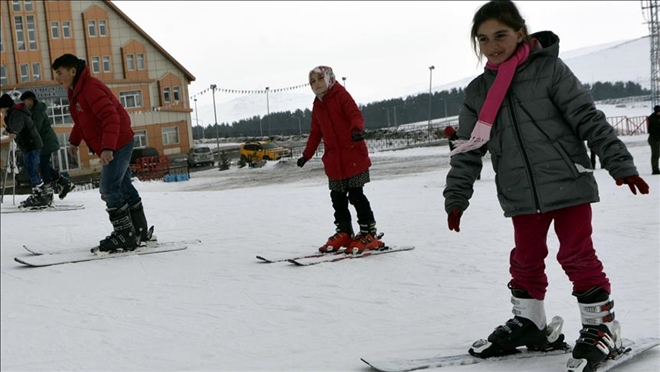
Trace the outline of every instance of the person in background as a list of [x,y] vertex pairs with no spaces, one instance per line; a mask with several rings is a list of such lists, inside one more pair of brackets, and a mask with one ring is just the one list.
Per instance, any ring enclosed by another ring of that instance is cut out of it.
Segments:
[[59,198],[64,199],[69,192],[75,187],[70,180],[60,174],[60,172],[53,168],[51,164],[51,156],[59,150],[59,142],[48,117],[46,104],[37,100],[36,95],[31,91],[25,91],[19,98],[31,112],[31,117],[41,137],[43,144],[40,154],[40,171],[43,182],[51,184],[51,190],[59,188]]
[[[317,66],[309,72],[308,77],[312,90],[316,96],[313,105],[310,134],[305,148],[297,163],[300,168],[313,156],[322,139],[324,143],[324,154],[322,158],[325,172],[329,179],[330,194],[334,211],[336,233],[318,250],[325,253],[339,250],[344,247],[347,254],[361,253],[366,250],[381,249],[385,245],[378,237],[374,215],[369,202],[363,190],[364,185],[370,181],[369,170],[371,163],[364,137],[364,119],[356,103],[344,87],[337,83],[332,69],[327,66]],[[360,232],[354,237],[349,203],[355,207]]]
[[134,145],[130,117],[115,95],[103,82],[92,76],[85,60],[80,59],[71,54],[64,54],[53,61],[52,67],[55,72],[55,80],[66,90],[70,104],[70,111],[74,124],[69,139],[69,151],[72,156],[76,156],[81,141],[85,141],[90,150],[99,156],[102,167],[99,192],[106,205],[106,210],[113,227],[111,234],[99,242],[98,251],[109,252],[133,250],[143,241],[150,240],[153,229],[148,228],[141,197],[132,183],[129,165]]
[[12,140],[16,140],[16,143],[23,154],[24,169],[30,180],[32,187],[32,194],[25,200],[20,203],[20,206],[26,208],[44,208],[50,206],[52,202],[53,193],[50,185],[43,182],[39,174],[39,168],[40,150],[43,146],[43,143],[35,125],[32,120],[30,112],[24,104],[15,104],[13,99],[7,93],[0,95],[0,112],[4,118],[5,126],[2,131]]
[[509,256],[511,278],[508,283],[515,316],[494,330],[487,339],[475,342],[468,353],[483,358],[515,353],[520,346],[542,351],[566,347],[559,327],[547,327],[544,300],[548,284],[544,261],[548,254],[547,240],[549,227],[553,224],[560,244],[557,259],[572,283],[583,324],[568,364],[570,371],[592,371],[603,361],[621,351],[620,326],[614,315],[610,282],[596,253],[592,239],[592,204],[599,201],[598,188],[584,142],[595,152],[618,185],[627,185],[632,193],[649,194],[649,186],[638,174],[631,155],[601,111],[597,110],[590,95],[559,57],[559,38],[549,30],[529,35],[526,23],[513,1],[489,1],[479,8],[473,18],[471,37],[475,53],[487,59],[484,71],[467,86],[459,120],[457,147],[452,154],[444,195],[449,229],[459,233],[461,218],[474,191],[473,184],[482,167],[482,146],[487,146],[495,174],[497,195],[505,216],[512,219],[515,245]]
[[647,118],[648,134],[649,134],[648,141],[651,148],[651,156],[652,174],[656,175],[660,174],[659,162],[660,154],[660,105],[656,105],[654,108],[654,112]]

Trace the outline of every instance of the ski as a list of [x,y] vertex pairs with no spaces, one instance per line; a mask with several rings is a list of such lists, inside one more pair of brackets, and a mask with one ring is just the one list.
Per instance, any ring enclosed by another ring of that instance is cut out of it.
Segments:
[[75,263],[122,257],[140,255],[152,254],[184,250],[188,248],[188,244],[184,242],[166,242],[151,246],[145,245],[139,247],[132,251],[112,253],[99,252],[99,253],[90,253],[89,248],[85,251],[78,251],[67,253],[48,254],[36,255],[25,257],[15,257],[14,260],[18,263],[32,267],[43,267],[71,263]]
[[0,211],[2,214],[21,213],[47,212],[50,211],[68,211],[79,210],[84,209],[84,205],[62,204],[55,204],[45,207],[35,207],[31,208],[21,207],[12,207],[4,208]]
[[[645,339],[633,340],[623,339],[623,343],[622,352],[610,359],[607,359],[597,366],[595,370],[597,372],[606,372],[618,367],[622,364],[629,362],[645,352],[659,345],[660,345],[660,338],[643,338]],[[583,371],[583,363],[587,363],[582,359],[576,359],[570,358],[567,364],[567,372]]]
[[[531,351],[527,349],[519,349],[518,353],[506,356],[486,358],[486,359],[475,357],[469,354],[445,355],[427,358],[405,359],[393,360],[373,361],[369,359],[361,358],[361,360],[375,370],[382,372],[407,372],[425,369],[478,364],[486,364],[504,362],[515,360],[539,358],[568,354],[573,350],[569,347],[565,349],[546,351]],[[626,352],[613,359],[605,360],[596,370],[596,372],[607,372],[626,362],[628,362],[646,351],[660,344],[660,339],[656,338],[647,338],[633,341],[625,338],[623,342]],[[484,370],[489,369],[484,366]],[[569,368],[569,372],[574,371]],[[517,369],[521,368],[518,364]]]
[[360,254],[344,254],[342,253],[322,256],[317,258],[291,259],[287,261],[298,266],[310,266],[324,263],[328,263],[361,258],[379,255],[413,250],[415,246],[404,246],[400,247],[394,246],[391,247],[387,246],[379,250],[372,250],[366,251]]
[[[201,240],[197,239],[174,241],[158,242],[160,241],[153,239],[141,243],[141,247],[147,247],[151,248],[167,246],[174,245],[184,245],[197,244],[201,243]],[[29,246],[23,245],[24,249],[31,254],[36,256],[43,255],[50,255],[65,254],[75,252],[79,250],[89,252],[91,247],[85,247],[75,248],[74,250],[60,251],[51,251],[39,250]]]
[[333,253],[325,253],[317,252],[319,253],[315,253],[293,257],[273,259],[269,259],[259,255],[255,257],[262,262],[268,263],[272,263],[287,262],[291,260],[299,260],[306,259],[323,257]]

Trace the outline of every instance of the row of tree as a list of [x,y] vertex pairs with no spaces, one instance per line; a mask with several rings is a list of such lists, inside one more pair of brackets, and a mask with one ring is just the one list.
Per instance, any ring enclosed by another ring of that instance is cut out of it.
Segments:
[[[458,115],[464,99],[464,90],[460,88],[455,88],[448,91],[435,92],[429,97],[428,92],[404,98],[398,98],[374,102],[364,105],[359,105],[365,120],[365,129],[370,130],[385,128],[394,128],[402,124],[424,121],[430,118],[438,118],[449,117]],[[223,137],[247,137],[302,134],[309,132],[311,113],[309,109],[301,110],[278,112],[263,116],[255,116],[229,124],[225,123],[207,127],[193,126],[193,139]],[[626,82],[583,84],[596,101],[617,98],[645,95],[651,94],[650,90],[645,89],[635,82]]]

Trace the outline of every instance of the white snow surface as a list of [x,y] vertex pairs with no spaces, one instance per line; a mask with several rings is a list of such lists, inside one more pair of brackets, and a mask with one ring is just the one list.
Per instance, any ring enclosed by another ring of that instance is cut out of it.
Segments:
[[[484,337],[512,316],[509,290],[508,256],[514,242],[511,220],[504,218],[496,197],[493,171],[488,157],[470,205],[462,218],[460,234],[448,230],[442,193],[448,168],[447,146],[372,153],[371,181],[365,188],[386,244],[417,246],[413,251],[299,268],[288,263],[266,264],[257,262],[255,255],[282,257],[314,252],[333,232],[333,215],[326,178],[317,157],[300,170],[292,158],[255,169],[208,170],[192,173],[190,181],[165,183],[157,181],[135,183],[141,194],[149,223],[154,225],[159,241],[202,239],[184,251],[37,268],[24,268],[12,259],[29,255],[22,244],[49,252],[82,250],[95,244],[112,229],[97,189],[72,192],[61,204],[85,204],[84,211],[1,214],[1,371],[369,371],[359,358],[388,359],[465,353],[474,340]],[[602,202],[593,204],[593,241],[612,284],[616,315],[622,325],[623,336],[631,339],[660,336],[659,231],[660,176],[651,176],[650,153],[645,136],[623,137],[652,193],[634,196],[627,187],[617,187],[605,169],[595,170]],[[550,251],[546,264],[550,283],[545,303],[548,316],[562,315],[566,338],[571,343],[579,336],[580,316],[570,283],[555,259],[559,243],[551,228],[548,240]],[[442,368],[441,371],[563,371],[568,355],[535,360]],[[643,372],[660,371],[660,348],[656,348],[621,370]],[[3,209],[12,207],[12,195],[5,195]]]

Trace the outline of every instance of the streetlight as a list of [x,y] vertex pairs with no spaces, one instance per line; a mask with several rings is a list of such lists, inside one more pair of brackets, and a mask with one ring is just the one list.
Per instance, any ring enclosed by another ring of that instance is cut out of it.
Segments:
[[216,148],[218,155],[219,153],[219,132],[217,120],[216,104],[215,99],[215,90],[217,89],[217,85],[213,83],[210,87],[211,90],[212,88],[213,105],[214,109],[215,127],[216,131],[216,144],[217,148]]
[[270,123],[269,106],[269,87],[266,87],[267,103],[267,115],[268,119],[267,120],[268,128],[268,132],[269,138],[271,134],[270,127]]
[[343,85],[345,89],[346,87],[346,77],[342,77]]
[[[199,126],[198,112],[197,105],[197,99],[195,96],[194,101],[195,107],[195,111],[196,119],[195,117],[196,122],[195,126]],[[202,126],[202,138],[205,138],[204,128]]]
[[429,99],[428,120],[428,139],[430,142],[431,128],[431,115],[432,99],[431,101],[432,95],[432,73],[435,68],[433,65],[429,67],[430,75],[429,95]]

